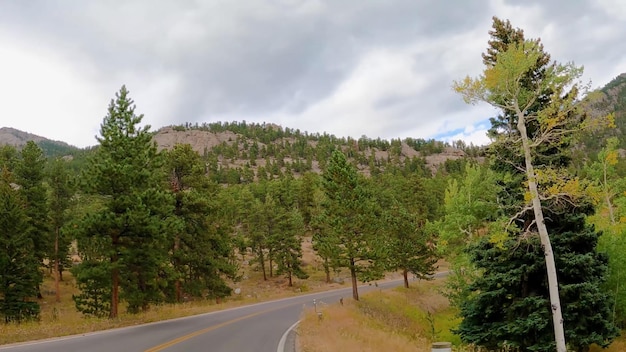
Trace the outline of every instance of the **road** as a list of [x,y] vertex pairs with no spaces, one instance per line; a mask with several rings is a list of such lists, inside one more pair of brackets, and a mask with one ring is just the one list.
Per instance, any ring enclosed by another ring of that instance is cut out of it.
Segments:
[[[340,298],[351,299],[351,287],[341,289],[316,293],[261,303],[188,317],[129,327],[52,339],[0,346],[0,351],[21,352],[50,352],[87,351],[92,352],[107,351],[142,351],[149,352],[168,351],[255,352],[276,352],[282,335],[299,320],[303,307],[313,307],[314,299],[317,304],[333,304],[338,302]],[[373,285],[364,285],[359,288],[361,294],[373,289],[382,289],[400,285],[402,281],[396,280]]]

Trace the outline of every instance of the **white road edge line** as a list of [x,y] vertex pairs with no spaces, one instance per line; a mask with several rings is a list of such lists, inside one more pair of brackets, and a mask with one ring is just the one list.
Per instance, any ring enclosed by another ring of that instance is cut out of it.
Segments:
[[[106,334],[121,330],[128,330],[140,328],[150,325],[155,325],[192,318],[199,318],[203,316],[207,316],[221,313],[227,311],[243,310],[250,307],[259,306],[282,301],[296,300],[300,298],[330,294],[344,290],[349,290],[350,286],[326,291],[321,291],[300,295],[285,298],[266,301],[230,308],[210,312],[158,321],[136,325],[115,328],[81,333],[59,337],[54,337],[42,339],[19,342],[0,345],[0,351],[15,348],[42,344],[52,342],[75,339],[97,335]],[[434,278],[444,276],[452,271],[436,272]],[[395,279],[382,282],[379,284],[394,282],[399,282],[403,279]],[[359,288],[371,286],[371,284],[362,283]],[[299,322],[298,320],[290,329],[293,329]]]
[[300,323],[300,320],[299,320],[296,322],[290,327],[285,331],[280,340],[278,345],[277,352],[285,352],[285,345],[287,338],[288,334]]

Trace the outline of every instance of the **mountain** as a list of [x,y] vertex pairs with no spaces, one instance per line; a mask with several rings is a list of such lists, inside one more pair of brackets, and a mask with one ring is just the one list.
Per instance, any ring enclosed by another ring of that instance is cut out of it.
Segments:
[[623,73],[611,81],[604,87],[600,89],[601,97],[597,105],[601,113],[614,113],[616,127],[614,134],[620,138],[622,148],[626,148],[626,138],[623,137],[626,133],[626,73]]
[[[0,143],[12,145],[18,147],[24,146],[27,141],[33,141],[37,143],[48,139],[43,137],[26,132],[21,131],[13,128],[7,127],[2,127],[0,130]],[[62,141],[58,143],[63,143]]]
[[[274,124],[252,124],[244,122],[189,124],[163,127],[152,133],[159,150],[170,149],[177,144],[188,144],[203,157],[207,165],[207,170],[218,183],[231,183],[249,182],[260,177],[271,178],[285,173],[300,174],[309,171],[320,172],[333,149],[340,148],[363,174],[370,175],[381,171],[389,167],[395,167],[407,173],[418,171],[427,174],[435,173],[441,167],[457,170],[465,156],[476,157],[482,156],[482,148],[471,145],[467,146],[460,142],[452,145],[440,141],[408,138],[387,140],[368,138],[364,136],[357,140],[349,137],[339,138],[333,135],[303,132],[296,129],[284,128]],[[89,151],[76,148],[63,142],[53,141],[46,138],[11,128],[3,127],[0,131],[0,145],[7,144],[21,147],[28,141],[34,141],[43,149],[46,156],[73,155],[89,153]]]
[[[609,82],[605,86],[587,94],[580,102],[582,111],[586,116],[586,118],[593,119],[613,114],[615,125],[614,127],[597,127],[581,131],[576,137],[575,142],[572,146],[571,151],[572,162],[571,167],[576,170],[583,170],[588,163],[596,160],[598,154],[606,145],[607,138],[615,137],[619,140],[618,148],[622,157],[626,156],[626,73],[622,73]],[[626,164],[618,167],[626,171]]]
[[43,150],[44,154],[48,157],[71,155],[78,151],[80,149],[64,142],[51,140],[40,136],[8,127],[2,127],[0,130],[0,145],[11,145],[16,147],[19,149],[25,145],[29,141],[33,141]]
[[368,175],[391,164],[398,167],[414,169],[421,168],[433,173],[448,160],[456,160],[466,157],[466,150],[476,157],[480,152],[480,148],[472,146],[462,146],[465,150],[451,146],[439,141],[418,139],[392,140],[371,139],[363,137],[358,140],[350,138],[341,138],[326,134],[311,134],[273,124],[252,124],[232,122],[162,127],[153,135],[159,149],[169,149],[178,144],[188,144],[201,155],[205,157],[216,170],[241,171],[245,168],[255,169],[255,174],[259,166],[275,174],[289,171],[297,173],[309,171],[319,172],[331,150],[338,146],[354,162],[361,172]]

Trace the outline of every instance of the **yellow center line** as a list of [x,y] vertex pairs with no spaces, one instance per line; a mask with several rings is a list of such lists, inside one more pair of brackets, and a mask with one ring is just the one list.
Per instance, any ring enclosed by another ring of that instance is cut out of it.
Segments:
[[145,352],[158,352],[182,342],[183,342],[200,335],[220,328],[243,320],[275,310],[289,306],[295,304],[288,304],[290,305],[283,306],[262,311],[254,313],[244,316],[237,318],[200,330],[191,333],[177,338],[164,343],[153,347],[144,351]]

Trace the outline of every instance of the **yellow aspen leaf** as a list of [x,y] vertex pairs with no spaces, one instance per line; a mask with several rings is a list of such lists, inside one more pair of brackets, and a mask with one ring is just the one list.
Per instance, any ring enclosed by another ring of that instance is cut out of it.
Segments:
[[606,123],[607,121],[607,126],[610,128],[616,128],[615,119],[614,113],[610,113],[605,117]]
[[506,241],[508,238],[508,234],[505,232],[497,232],[492,234],[489,238],[489,242],[495,246],[497,248],[502,250],[506,249],[505,245],[504,245]]
[[528,191],[527,190],[524,194],[524,199],[526,203],[530,203],[532,200],[532,196],[530,192]]
[[605,158],[606,163],[609,165],[616,165],[618,162],[618,152],[615,150],[613,150],[608,152]]
[[561,192],[558,185],[551,185],[547,190],[548,195],[555,195]]

